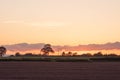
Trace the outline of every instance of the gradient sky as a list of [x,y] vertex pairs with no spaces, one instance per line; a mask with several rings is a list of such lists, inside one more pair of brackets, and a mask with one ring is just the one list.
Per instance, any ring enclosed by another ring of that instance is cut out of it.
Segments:
[[98,43],[102,43],[120,41],[120,36],[119,38],[120,30],[120,0],[0,0],[0,45],[9,44],[21,43],[25,42],[30,43],[49,43],[57,45],[74,45],[83,44]]

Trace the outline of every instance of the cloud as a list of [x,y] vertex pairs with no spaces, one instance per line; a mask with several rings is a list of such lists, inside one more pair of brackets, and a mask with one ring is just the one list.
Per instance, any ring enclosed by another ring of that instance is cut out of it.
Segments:
[[24,21],[14,20],[5,20],[7,21],[3,21],[3,23],[11,24],[20,23],[24,23]]
[[2,23],[9,24],[24,24],[25,25],[37,27],[37,26],[44,27],[57,27],[66,26],[66,24],[62,22],[52,21],[46,21],[42,22],[38,21],[30,21],[16,20],[5,20],[3,21],[2,22]]
[[5,45],[6,48],[11,51],[22,51],[35,50],[35,49],[40,50],[40,47],[41,49],[44,44],[44,43],[31,44],[25,43],[24,43],[18,43],[20,44],[7,45]]
[[[55,51],[63,51],[61,50],[70,51],[83,51],[98,50],[109,50],[116,49],[120,49],[120,42],[114,42],[116,43],[112,43],[100,44],[91,44],[85,45],[71,46],[63,46],[59,45],[59,46],[54,45],[52,46]],[[6,45],[4,46],[10,51],[15,51],[13,52],[18,51],[29,51],[36,50],[40,51],[40,49],[46,44],[44,43],[40,43],[32,44],[24,43],[20,43],[20,44]]]
[[65,26],[67,25],[62,22],[29,22],[31,23],[26,23],[31,26],[35,26],[48,27],[58,27]]

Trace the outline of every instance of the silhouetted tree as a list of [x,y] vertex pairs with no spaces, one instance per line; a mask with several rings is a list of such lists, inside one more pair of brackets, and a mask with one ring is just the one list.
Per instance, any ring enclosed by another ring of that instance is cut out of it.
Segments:
[[108,56],[113,56],[111,57],[117,56],[119,55],[112,53],[107,55]]
[[87,54],[83,54],[80,56],[87,57],[91,57],[93,55],[90,53],[85,53]]
[[18,52],[14,54],[16,55],[14,56],[20,56],[22,55]]
[[14,55],[10,55],[10,57],[14,57]]
[[75,53],[69,52],[68,53],[62,52],[62,56],[77,56],[77,55],[76,51]]
[[67,55],[68,56],[72,56],[72,52],[68,52]]
[[76,52],[72,54],[74,55],[72,56],[77,56],[77,52]]
[[77,56],[77,52],[76,52],[72,54],[74,55],[72,56]]
[[23,55],[25,56],[35,56],[31,53],[27,53],[25,54]]
[[96,53],[92,56],[103,56],[102,52],[98,52],[99,53]]
[[5,47],[1,46],[0,49],[0,57],[1,57],[5,54],[6,54],[7,49]]
[[52,49],[50,44],[48,44],[44,45],[45,46],[41,49],[41,53],[42,52],[44,56],[48,56],[50,52],[53,53],[54,53],[54,50]]
[[64,52],[62,52],[62,56],[65,56],[67,54]]

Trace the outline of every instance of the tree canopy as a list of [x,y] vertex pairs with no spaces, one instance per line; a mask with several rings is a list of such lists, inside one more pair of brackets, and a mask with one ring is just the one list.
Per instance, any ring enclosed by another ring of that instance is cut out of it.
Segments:
[[5,54],[6,54],[7,49],[5,47],[1,46],[0,49],[0,57],[1,57]]
[[43,48],[42,47],[41,52],[44,53],[42,54],[46,56],[49,55],[50,51],[52,53],[54,53],[54,50],[52,49],[50,44],[45,44]]

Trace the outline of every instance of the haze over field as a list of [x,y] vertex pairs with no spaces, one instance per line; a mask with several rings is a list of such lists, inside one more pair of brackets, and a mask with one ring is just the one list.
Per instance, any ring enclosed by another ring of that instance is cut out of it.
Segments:
[[[0,45],[6,45],[9,51],[15,51],[37,50],[41,48],[41,44],[36,44],[39,43],[48,43],[52,44],[56,51],[60,50],[69,50],[76,51],[81,50],[79,51],[90,50],[111,50],[115,49],[119,50],[120,44],[120,43],[115,41],[120,41],[120,36],[119,38],[120,30],[120,0],[0,0]],[[24,44],[20,44],[18,43],[26,43]],[[20,45],[14,45],[12,44],[18,44]],[[69,46],[65,46],[63,45],[71,45]],[[112,42],[113,43],[108,43],[108,42]],[[59,45],[60,46],[55,46],[55,45]],[[30,44],[25,44],[28,43]],[[88,45],[91,44],[93,45]],[[75,46],[78,45],[80,46]]]
[[[95,52],[93,53],[100,51],[104,52],[105,53],[109,53],[107,54],[113,53],[120,54],[120,42],[114,42],[116,43],[112,43],[100,44],[91,44],[85,45],[71,46],[68,45],[64,46],[58,45],[54,45],[52,46],[56,53],[61,52],[62,54],[63,51],[68,52],[70,51],[77,52],[80,54],[85,53],[89,52],[87,53],[93,52],[91,53]],[[22,52],[23,53],[27,52],[38,53],[36,54],[40,53],[40,49],[44,47],[43,46],[46,44],[44,43],[39,43],[33,44],[23,43],[19,43],[21,44],[6,45],[4,46],[8,49],[9,53]]]

